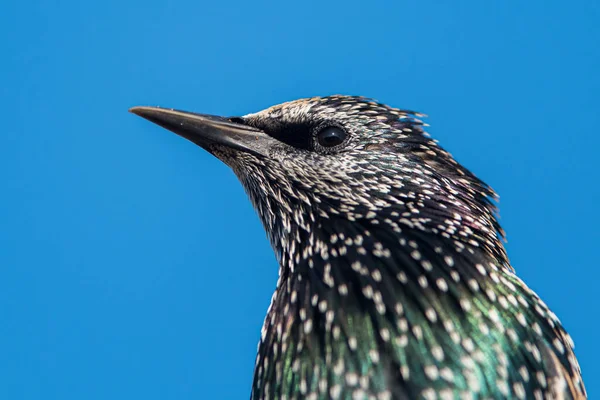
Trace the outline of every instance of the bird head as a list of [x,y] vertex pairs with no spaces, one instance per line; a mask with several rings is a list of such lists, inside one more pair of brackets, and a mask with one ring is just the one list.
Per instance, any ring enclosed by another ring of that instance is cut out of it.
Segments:
[[279,259],[293,265],[293,253],[320,228],[336,219],[364,222],[374,228],[391,230],[414,229],[477,244],[496,252],[499,229],[492,200],[495,196],[493,191],[461,165],[424,132],[420,114],[387,106],[367,98],[348,96],[330,96],[297,100],[274,106],[259,112],[239,117],[219,117],[152,107],[134,107],[131,111],[176,133],[199,145],[231,167],[243,185],[259,215]]

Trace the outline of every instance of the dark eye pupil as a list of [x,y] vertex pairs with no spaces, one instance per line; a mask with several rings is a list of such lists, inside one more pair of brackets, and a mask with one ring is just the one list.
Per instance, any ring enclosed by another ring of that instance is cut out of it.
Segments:
[[342,129],[338,127],[326,127],[318,132],[317,137],[318,142],[321,146],[328,147],[332,147],[341,144],[345,140],[347,136],[346,132]]

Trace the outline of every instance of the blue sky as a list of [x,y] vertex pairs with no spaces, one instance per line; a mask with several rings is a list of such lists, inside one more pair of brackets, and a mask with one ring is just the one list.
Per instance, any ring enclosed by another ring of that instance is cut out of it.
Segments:
[[194,145],[126,112],[133,105],[159,105],[216,114],[239,115],[295,98],[338,93],[369,96],[395,106],[429,113],[430,131],[455,157],[496,189],[501,194],[501,220],[507,232],[509,255],[520,276],[551,306],[573,337],[591,398],[600,395],[598,329],[598,236],[600,195],[597,152],[600,141],[600,5],[597,1],[461,2],[294,2],[102,1],[7,1],[0,16],[0,106],[2,118],[0,149],[0,399],[231,399],[248,398],[259,331],[276,281],[277,266],[262,229],[240,185],[228,168]]

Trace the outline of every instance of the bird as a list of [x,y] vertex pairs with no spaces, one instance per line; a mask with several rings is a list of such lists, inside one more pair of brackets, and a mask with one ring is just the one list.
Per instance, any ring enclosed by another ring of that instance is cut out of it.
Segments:
[[548,306],[515,273],[504,248],[505,236],[498,219],[498,197],[494,190],[457,161],[426,132],[425,114],[391,107],[372,99],[358,96],[335,95],[294,100],[243,116],[221,117],[156,107],[133,107],[130,111],[195,143],[229,166],[242,184],[263,225],[279,265],[278,281],[260,333],[250,399],[583,399],[587,397],[572,339]]

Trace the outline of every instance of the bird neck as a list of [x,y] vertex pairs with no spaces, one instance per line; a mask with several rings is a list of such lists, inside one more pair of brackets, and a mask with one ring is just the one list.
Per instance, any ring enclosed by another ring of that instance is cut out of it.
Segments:
[[[345,398],[362,386],[387,398],[416,398],[425,395],[435,381],[441,389],[451,382],[456,394],[474,392],[486,397],[513,397],[522,393],[533,396],[537,383],[524,381],[514,373],[526,362],[531,371],[543,371],[550,362],[560,368],[569,368],[569,352],[560,353],[552,349],[569,347],[559,323],[543,302],[514,275],[494,226],[495,220],[485,214],[465,214],[449,207],[430,208],[426,216],[411,216],[401,209],[360,210],[353,215],[332,213],[295,203],[280,226],[261,215],[264,224],[273,232],[270,237],[280,262],[279,281],[261,332],[254,377],[253,396],[293,394],[305,397],[324,388],[334,388],[338,382]],[[522,343],[538,343],[535,352]],[[258,213],[269,210],[264,204]],[[506,379],[498,384],[497,376]]]
[[[366,215],[363,219],[350,221],[340,216],[315,219],[307,231],[289,232],[294,235],[279,243],[281,268],[277,289],[262,329],[255,375],[255,385],[285,385],[285,381],[276,379],[276,375],[287,374],[296,377],[297,382],[314,380],[319,374],[314,368],[332,371],[342,365],[346,372],[370,371],[371,375],[380,377],[380,383],[370,382],[369,386],[380,385],[382,391],[395,377],[390,376],[390,370],[407,374],[414,368],[420,375],[427,363],[435,364],[444,340],[451,342],[449,330],[465,329],[463,325],[452,326],[461,300],[464,307],[470,307],[471,297],[461,298],[446,294],[463,292],[468,279],[489,280],[477,271],[476,264],[500,278],[498,263],[481,249],[467,243],[458,244],[440,235],[399,225],[399,231],[389,224],[374,224]],[[436,343],[431,351],[421,354],[431,343]],[[397,393],[393,398],[404,398],[408,393]],[[474,256],[479,262],[464,262]],[[481,287],[488,287],[488,283],[481,283]],[[409,363],[421,363],[417,367]],[[275,394],[279,389],[272,387]]]

